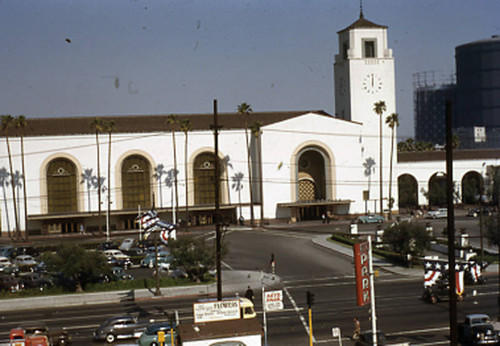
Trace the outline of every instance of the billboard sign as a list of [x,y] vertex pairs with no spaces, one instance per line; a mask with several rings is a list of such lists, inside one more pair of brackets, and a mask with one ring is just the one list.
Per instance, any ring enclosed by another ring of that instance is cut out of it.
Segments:
[[363,306],[368,303],[370,303],[370,288],[369,265],[369,245],[368,241],[364,241],[354,245],[355,272],[356,284],[357,306]]
[[208,302],[196,303],[193,304],[194,320],[195,323],[208,322],[229,320],[238,319],[240,318],[240,301],[236,299],[234,300],[212,301]]
[[274,291],[266,291],[265,294],[265,311],[274,311],[283,310],[284,307],[283,302],[283,291],[281,290],[278,290]]

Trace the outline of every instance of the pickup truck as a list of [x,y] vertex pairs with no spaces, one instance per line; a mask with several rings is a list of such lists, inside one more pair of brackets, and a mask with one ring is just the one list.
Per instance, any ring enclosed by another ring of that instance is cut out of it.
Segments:
[[495,330],[493,325],[490,320],[489,316],[485,314],[470,314],[465,317],[464,322],[459,325],[458,334],[458,339],[461,344],[466,345],[496,345],[500,340],[499,331]]

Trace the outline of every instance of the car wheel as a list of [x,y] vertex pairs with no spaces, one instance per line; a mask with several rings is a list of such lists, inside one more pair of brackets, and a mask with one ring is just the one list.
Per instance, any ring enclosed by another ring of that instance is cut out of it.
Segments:
[[109,334],[107,334],[106,337],[106,342],[109,343],[113,343],[116,339],[116,337],[111,333]]
[[149,345],[152,346],[158,346],[158,343],[154,342],[153,342]]

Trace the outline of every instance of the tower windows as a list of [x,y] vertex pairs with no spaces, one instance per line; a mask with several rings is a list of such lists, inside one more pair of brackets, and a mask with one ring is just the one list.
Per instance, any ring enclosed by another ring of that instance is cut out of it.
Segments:
[[366,58],[374,58],[376,57],[376,53],[375,49],[376,45],[376,41],[371,39],[369,40],[363,40],[363,57]]

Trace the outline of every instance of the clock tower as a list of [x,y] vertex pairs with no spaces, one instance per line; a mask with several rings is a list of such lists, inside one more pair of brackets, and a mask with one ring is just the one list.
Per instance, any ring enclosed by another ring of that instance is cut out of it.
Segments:
[[361,10],[359,19],[346,28],[338,32],[339,52],[335,57],[334,70],[335,92],[335,109],[336,117],[351,121],[363,123],[363,132],[379,133],[379,119],[373,110],[375,102],[384,101],[388,109],[383,115],[385,124],[385,117],[395,112],[395,91],[394,60],[392,54],[392,50],[387,47],[387,27],[379,25],[365,19]]

